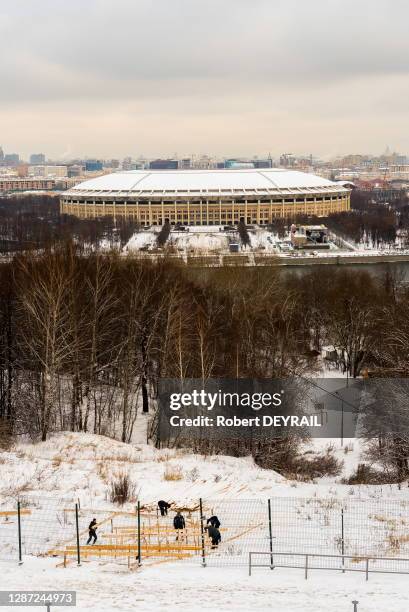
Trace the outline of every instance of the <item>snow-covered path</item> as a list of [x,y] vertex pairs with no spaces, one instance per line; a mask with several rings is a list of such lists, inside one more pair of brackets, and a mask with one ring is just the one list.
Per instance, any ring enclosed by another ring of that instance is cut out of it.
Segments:
[[[55,567],[55,559],[29,559],[21,568],[11,563],[0,563],[2,589],[77,590],[77,612],[96,610],[100,612],[158,612],[173,610],[184,612],[201,612],[205,610],[216,612],[231,610],[247,612],[251,610],[275,612],[352,612],[353,607],[351,601],[356,598],[359,602],[359,612],[377,612],[383,610],[394,612],[406,612],[409,608],[409,595],[406,576],[371,575],[368,583],[362,574],[340,574],[333,572],[313,571],[310,578],[306,581],[301,570],[269,569],[255,570],[254,575],[249,577],[245,568],[213,568],[187,567],[182,564],[165,564],[132,572],[113,566],[100,566],[96,563],[63,569]],[[22,612],[31,608],[21,607]],[[57,612],[57,607],[51,611]]]

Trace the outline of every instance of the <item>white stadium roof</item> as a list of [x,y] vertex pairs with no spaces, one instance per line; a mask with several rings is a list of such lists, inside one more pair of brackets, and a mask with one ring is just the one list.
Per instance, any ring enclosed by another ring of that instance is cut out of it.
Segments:
[[278,194],[308,192],[349,192],[343,185],[318,176],[297,171],[296,170],[272,169],[255,169],[195,170],[140,170],[121,172],[100,176],[83,182],[68,190],[65,194],[72,197],[81,195],[120,196],[128,195],[146,197],[150,195],[156,196],[181,194],[185,195],[210,194],[215,195],[240,194]]

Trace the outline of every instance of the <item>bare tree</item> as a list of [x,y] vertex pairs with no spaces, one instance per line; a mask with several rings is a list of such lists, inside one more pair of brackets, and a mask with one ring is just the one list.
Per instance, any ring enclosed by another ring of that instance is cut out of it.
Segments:
[[58,400],[59,388],[59,379],[73,350],[69,341],[70,316],[67,289],[71,280],[64,265],[63,254],[47,252],[41,259],[41,267],[34,258],[29,256],[21,257],[16,261],[16,280],[18,292],[17,315],[19,322],[19,341],[25,367],[34,371],[38,374],[36,402],[38,429],[42,440],[46,440]]

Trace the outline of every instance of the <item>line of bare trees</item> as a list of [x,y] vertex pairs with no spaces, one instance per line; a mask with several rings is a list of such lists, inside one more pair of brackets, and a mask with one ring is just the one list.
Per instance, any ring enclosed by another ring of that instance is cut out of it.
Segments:
[[[122,248],[139,228],[138,223],[131,219],[104,217],[96,219],[80,219],[66,214],[60,215],[59,196],[37,195],[19,195],[11,197],[0,197],[0,252],[16,252],[29,249],[36,249],[58,244],[72,238],[83,252],[97,251],[108,248]],[[400,198],[394,199],[387,205],[371,200],[371,192],[356,190],[351,193],[351,211],[333,214],[324,219],[312,216],[299,216],[297,222],[302,223],[324,223],[331,229],[345,238],[356,242],[365,241],[372,244],[394,244],[399,229],[402,244],[408,245],[409,225],[409,200],[403,193]],[[269,228],[281,237],[285,235],[294,219],[273,219]],[[163,246],[169,237],[170,225],[165,224],[158,235],[158,245]],[[238,229],[243,246],[249,245],[249,236],[244,224],[239,222]]]
[[339,366],[353,377],[361,374],[366,369],[378,376],[409,376],[409,292],[391,272],[377,278],[366,273],[345,271],[332,268],[307,271],[301,274],[283,273],[274,269],[210,269],[200,272],[176,266],[164,258],[159,260],[122,258],[115,254],[83,256],[72,242],[38,254],[19,255],[12,262],[0,264],[0,417],[16,434],[23,433],[45,440],[50,432],[64,430],[96,432],[129,441],[132,437],[139,412],[153,410],[158,378],[261,378],[311,375],[317,366],[317,357],[324,345],[331,344],[337,352]]
[[88,252],[116,246],[123,247],[139,227],[138,223],[131,219],[104,217],[96,219],[80,219],[70,215],[60,214],[60,208],[59,195],[51,196],[44,194],[24,195],[8,197],[0,197],[0,253],[16,252],[24,250],[43,248],[58,244],[72,238],[83,252]]

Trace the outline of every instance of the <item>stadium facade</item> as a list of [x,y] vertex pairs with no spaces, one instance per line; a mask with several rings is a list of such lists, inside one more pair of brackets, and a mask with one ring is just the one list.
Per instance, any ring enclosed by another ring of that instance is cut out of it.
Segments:
[[329,214],[350,210],[350,190],[344,185],[314,175],[292,170],[274,169],[241,169],[237,170],[211,170],[137,171],[119,172],[102,176],[80,183],[61,196],[61,212],[84,218],[94,218],[108,215],[114,217],[128,217],[138,221],[143,225],[161,225],[167,221],[174,225],[220,225],[233,224],[243,220],[247,223],[263,225],[270,223],[274,218],[294,218],[299,215],[310,215],[325,216]]

